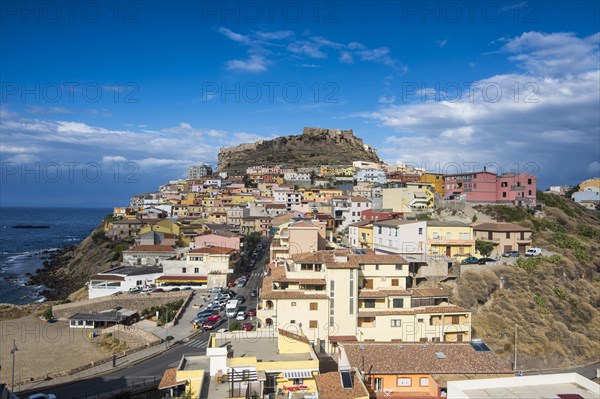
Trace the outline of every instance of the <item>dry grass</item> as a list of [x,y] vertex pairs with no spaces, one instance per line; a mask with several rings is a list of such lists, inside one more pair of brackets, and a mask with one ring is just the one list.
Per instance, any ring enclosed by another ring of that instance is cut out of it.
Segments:
[[454,292],[453,301],[473,310],[473,336],[484,339],[500,355],[510,360],[513,356],[515,323],[518,327],[518,337],[519,368],[555,367],[590,363],[598,360],[600,348],[600,247],[596,235],[600,230],[597,212],[584,210],[575,204],[559,199],[562,203],[544,209],[546,216],[542,218],[529,216],[517,223],[534,228],[534,245],[562,255],[558,257],[541,258],[527,264],[525,268],[517,266],[506,266],[483,272],[467,272],[461,275]]
[[115,337],[112,333],[108,333],[101,336],[100,340],[96,342],[98,346],[109,352],[115,353],[124,351],[127,349],[127,345],[125,341]]

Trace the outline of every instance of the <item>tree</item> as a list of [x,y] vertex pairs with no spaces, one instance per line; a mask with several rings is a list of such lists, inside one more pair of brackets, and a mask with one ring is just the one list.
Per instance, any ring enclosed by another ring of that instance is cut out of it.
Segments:
[[178,397],[180,399],[193,399],[197,396],[194,395],[194,391],[192,390],[190,386],[189,385],[185,392]]
[[477,215],[475,213],[472,218],[472,223],[475,223],[478,219]]
[[480,253],[483,257],[487,257],[490,255],[494,248],[496,244],[495,243],[483,240],[476,240],[475,247],[476,251]]

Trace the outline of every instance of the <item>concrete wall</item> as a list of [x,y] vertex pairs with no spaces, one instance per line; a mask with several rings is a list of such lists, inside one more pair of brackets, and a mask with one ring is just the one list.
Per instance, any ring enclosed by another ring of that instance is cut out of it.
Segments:
[[115,308],[120,307],[132,310],[141,311],[149,307],[162,305],[182,299],[186,300],[193,293],[190,291],[180,291],[178,292],[158,293],[133,295],[127,294],[113,295],[106,297],[80,301],[53,306],[52,310],[55,317],[59,319],[66,319],[76,313],[81,312],[98,312]]

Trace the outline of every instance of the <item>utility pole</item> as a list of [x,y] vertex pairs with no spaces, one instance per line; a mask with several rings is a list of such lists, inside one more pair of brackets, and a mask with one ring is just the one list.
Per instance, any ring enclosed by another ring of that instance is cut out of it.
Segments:
[[165,306],[166,311],[165,316],[165,348],[168,349],[168,326],[167,328],[168,320],[168,306]]
[[17,349],[15,339],[13,339],[13,346],[10,352],[10,353],[12,356],[12,374],[11,391],[14,392],[14,387],[15,367],[15,356]]
[[515,322],[515,334],[514,353],[514,369],[516,372],[517,368],[517,351],[518,333],[518,326]]

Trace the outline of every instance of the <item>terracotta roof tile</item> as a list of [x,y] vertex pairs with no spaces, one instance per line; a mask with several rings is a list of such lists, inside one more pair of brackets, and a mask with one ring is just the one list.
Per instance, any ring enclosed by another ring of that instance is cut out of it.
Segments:
[[185,384],[185,381],[178,382],[176,378],[177,371],[177,367],[173,367],[175,368],[170,368],[166,369],[159,384],[158,389],[160,390],[169,388]]
[[[431,344],[409,343],[367,343],[361,342],[363,349],[354,343],[343,343],[343,348],[346,352],[351,365],[355,367],[362,367],[362,360],[364,356],[364,368],[373,374],[433,374],[494,373],[511,373],[511,366],[492,352],[477,351],[468,343],[439,343]],[[440,358],[435,354],[440,352],[444,354],[446,358]]]
[[369,397],[369,393],[358,377],[355,372],[352,372],[353,378],[353,387],[350,389],[344,389],[341,384],[341,377],[339,372],[330,372],[326,373],[323,373],[315,377],[320,399],[353,399],[363,397]]

